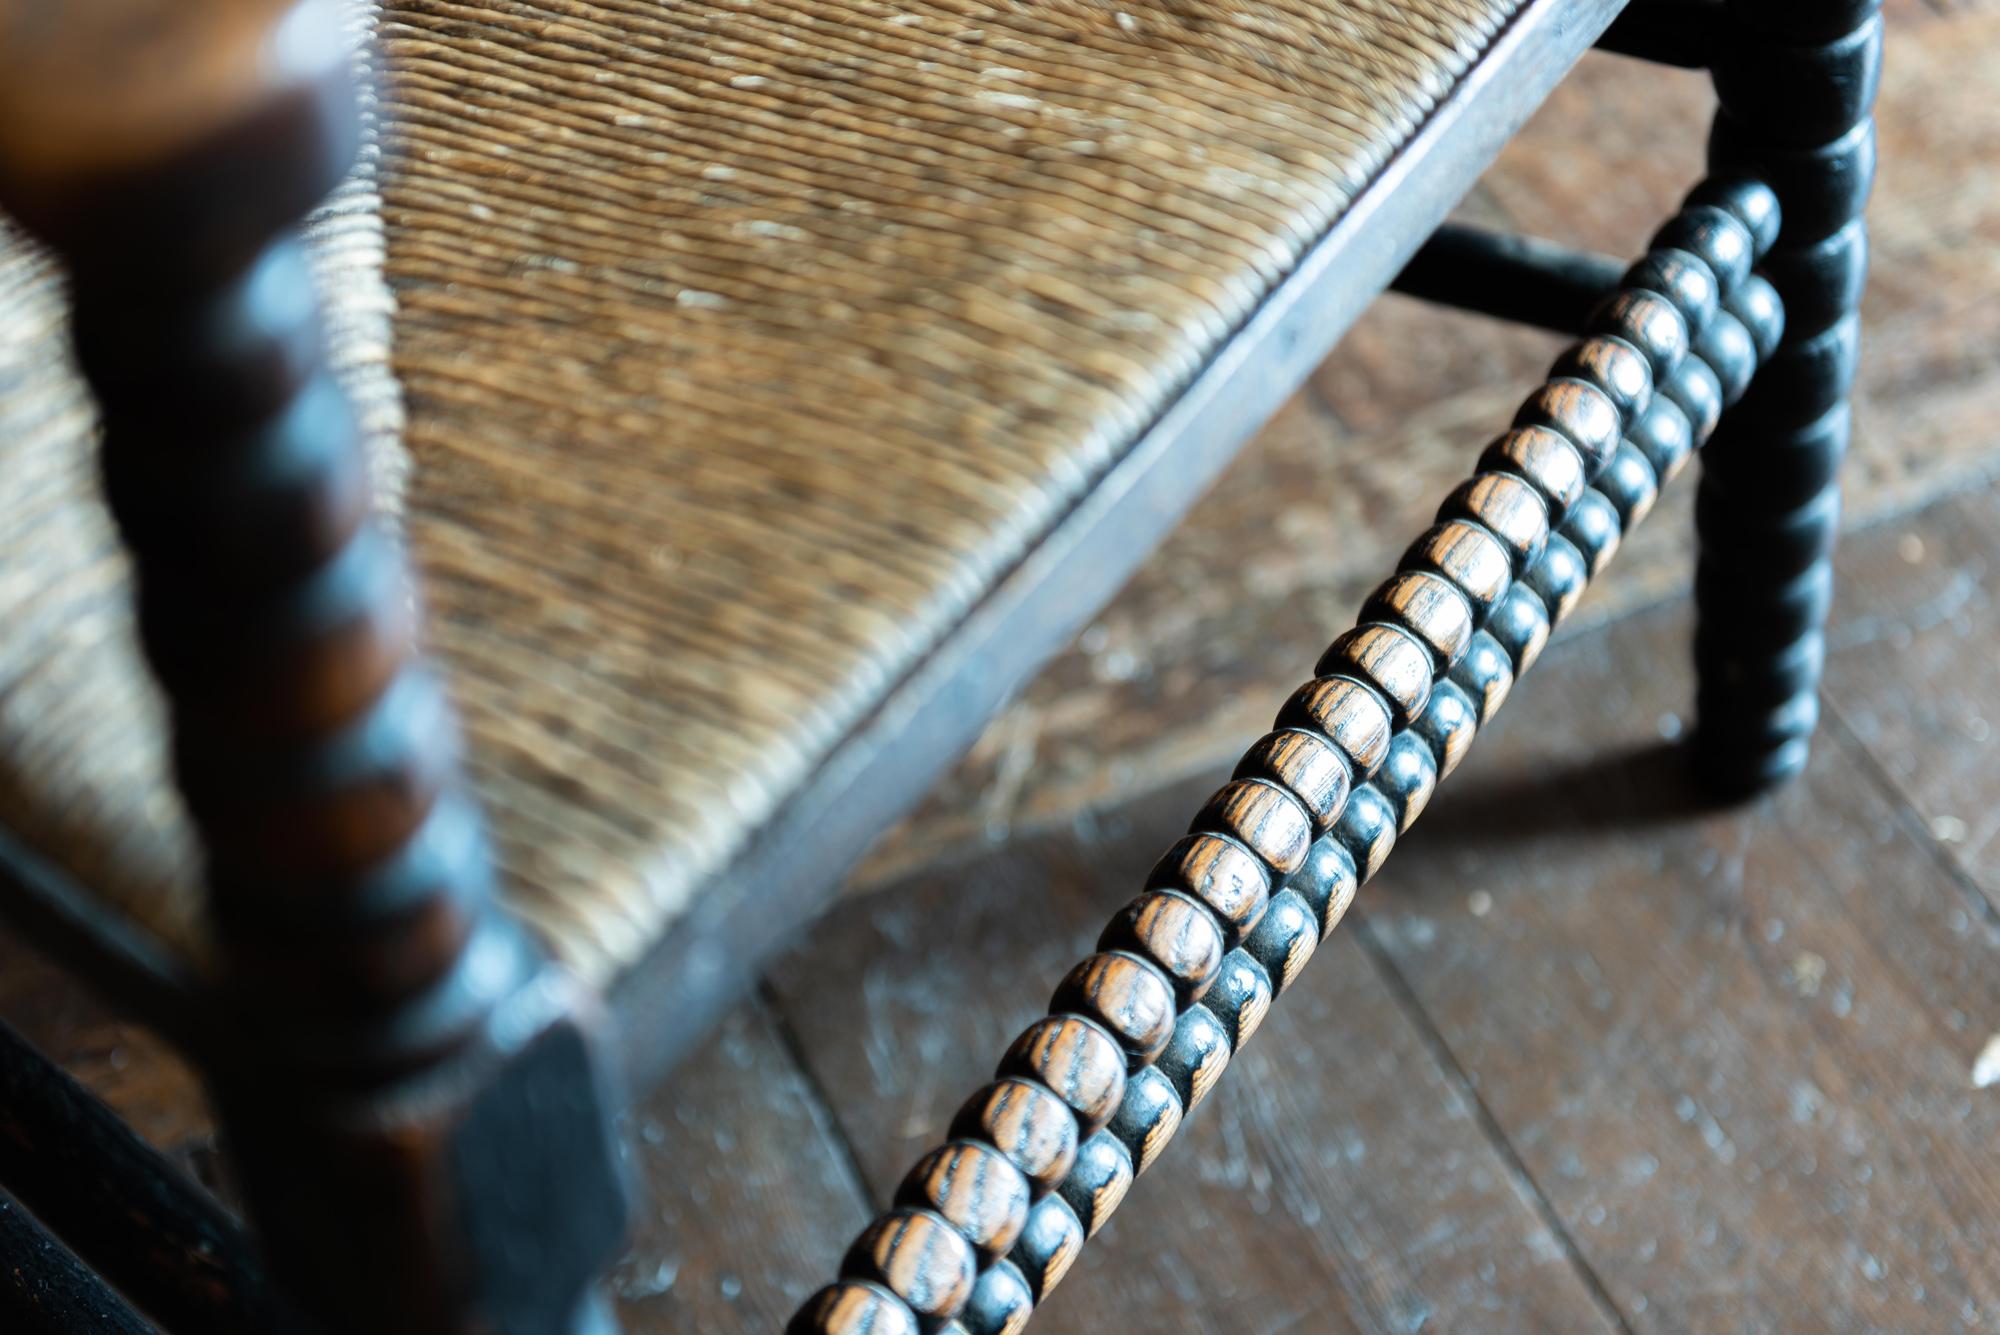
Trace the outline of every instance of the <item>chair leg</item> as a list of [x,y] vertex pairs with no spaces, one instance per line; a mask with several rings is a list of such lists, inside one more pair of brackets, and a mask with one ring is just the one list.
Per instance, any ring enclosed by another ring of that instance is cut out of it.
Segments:
[[1832,595],[1831,555],[1841,509],[1837,471],[1852,427],[1848,400],[1859,349],[1858,307],[1867,270],[1867,231],[1862,216],[1876,161],[1872,106],[1879,75],[1882,25],[1878,0],[1731,0],[1714,74],[1721,105],[1709,145],[1713,170],[1747,169],[1776,187],[1783,209],[1783,232],[1763,267],[1785,304],[1787,327],[1782,346],[1706,450],[1697,504],[1699,543],[1695,655],[1699,680],[1694,751],[1698,776],[1718,796],[1747,796],[1798,775],[1807,760],[1825,651],[1823,628]]
[[422,658],[401,552],[375,519],[357,424],[327,360],[297,220],[340,179],[357,148],[356,93],[331,0],[261,0],[251,5],[103,4],[52,14],[0,47],[0,82],[24,114],[0,119],[0,204],[51,245],[69,268],[76,356],[101,408],[103,491],[133,562],[141,643],[170,710],[175,776],[205,853],[221,1004],[207,1074],[272,1272],[320,1330],[378,1335],[569,1335],[608,1327],[591,1287],[619,1252],[627,1207],[601,1006],[548,960],[499,906],[479,817],[461,776],[444,689]]

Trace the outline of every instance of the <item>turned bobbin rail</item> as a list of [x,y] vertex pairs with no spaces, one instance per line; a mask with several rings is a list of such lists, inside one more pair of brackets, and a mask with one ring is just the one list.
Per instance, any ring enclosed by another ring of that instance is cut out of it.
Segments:
[[868,1225],[846,1253],[840,1280],[814,1294],[789,1324],[790,1335],[909,1335],[941,1329],[982,1335],[1018,1333],[1209,1091],[1416,819],[1619,546],[1780,346],[1786,316],[1776,289],[1749,270],[1780,234],[1778,197],[1754,178],[1720,178],[1700,186],[1587,321],[1588,336],[1568,349],[1404,557],[1257,742],[1100,937],[1098,949],[1059,983],[1046,1018],[1030,1024],[951,1123],[949,1141],[920,1159],[897,1189],[895,1205]]

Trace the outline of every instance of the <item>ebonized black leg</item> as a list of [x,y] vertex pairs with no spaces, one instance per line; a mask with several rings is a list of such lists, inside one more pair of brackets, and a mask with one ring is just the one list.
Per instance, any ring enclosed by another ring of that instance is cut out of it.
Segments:
[[1873,178],[1875,147],[1872,111],[1881,58],[1880,0],[1730,0],[1714,73],[1721,104],[1709,145],[1712,168],[1748,170],[1773,185],[1783,206],[1783,232],[1763,267],[1785,304],[1787,327],[1781,347],[1706,449],[1696,512],[1699,535],[1696,766],[1703,783],[1722,796],[1745,796],[1795,776],[1804,767],[1817,717],[1825,622],[1832,592],[1831,555],[1841,509],[1837,470],[1852,427],[1848,399],[1859,347],[1858,307],[1867,270],[1867,233],[1862,213]]

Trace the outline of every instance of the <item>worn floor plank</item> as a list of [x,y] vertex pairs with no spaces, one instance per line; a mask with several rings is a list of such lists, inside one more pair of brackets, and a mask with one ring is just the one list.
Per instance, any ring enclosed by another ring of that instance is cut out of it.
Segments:
[[[1853,542],[1843,558],[1838,596],[1843,613],[1830,639],[1826,697],[1837,722],[1852,731],[1948,858],[2000,910],[2000,685],[1991,656],[2000,624],[2000,492],[1980,487]],[[2000,422],[1991,433],[2000,447]]]
[[627,1335],[776,1331],[822,1279],[826,1240],[851,1238],[869,1216],[864,1197],[826,1109],[799,1069],[769,1009],[754,1001],[737,1008],[695,1058],[631,1116],[629,1143],[650,1188],[632,1248],[612,1278],[619,1319]]
[[[1611,1324],[1506,1161],[1486,1139],[1473,1107],[1432,1060],[1421,1033],[1352,942],[1336,936],[1285,998],[1152,1173],[1141,1182],[1037,1322],[1048,1335],[1090,1331],[1226,1332],[1611,1329]],[[1201,792],[1175,786],[1101,824],[1021,841],[988,860],[936,870],[892,893],[842,906],[772,976],[786,1015],[850,1135],[874,1195],[881,1198],[940,1133],[958,1103],[987,1078],[1006,1041],[1040,1010],[1060,973],[1089,950],[1097,928],[1137,887],[1153,856],[1179,833]],[[844,1238],[824,1240],[820,1269],[835,1265]]]
[[1554,651],[1502,720],[1363,900],[1366,936],[1410,988],[1629,1323],[1647,1330],[1984,1330],[2000,1322],[2000,1272],[1990,1262],[2000,1231],[2000,1099],[1970,1079],[1981,1043],[2000,1023],[2000,935],[1909,826],[1862,756],[1827,737],[1803,783],[1740,811],[1700,812],[1660,734],[1677,731],[1688,618],[1679,608],[1647,615]]

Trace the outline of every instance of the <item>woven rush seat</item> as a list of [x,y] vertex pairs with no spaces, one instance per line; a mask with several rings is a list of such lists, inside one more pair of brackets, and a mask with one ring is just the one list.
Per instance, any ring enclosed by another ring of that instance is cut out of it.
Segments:
[[[405,3],[375,14],[385,137],[312,231],[337,361],[368,427],[377,481],[423,569],[433,636],[461,711],[469,769],[490,813],[508,902],[593,983],[614,982],[777,820],[803,782],[1096,485],[1410,137],[1507,24],[1517,0],[761,0],[757,3]],[[124,564],[95,494],[89,401],[65,361],[59,281],[53,266],[10,231],[0,234],[0,651],[0,820],[180,951],[203,955],[196,859],[167,775],[160,711],[134,645]]]

